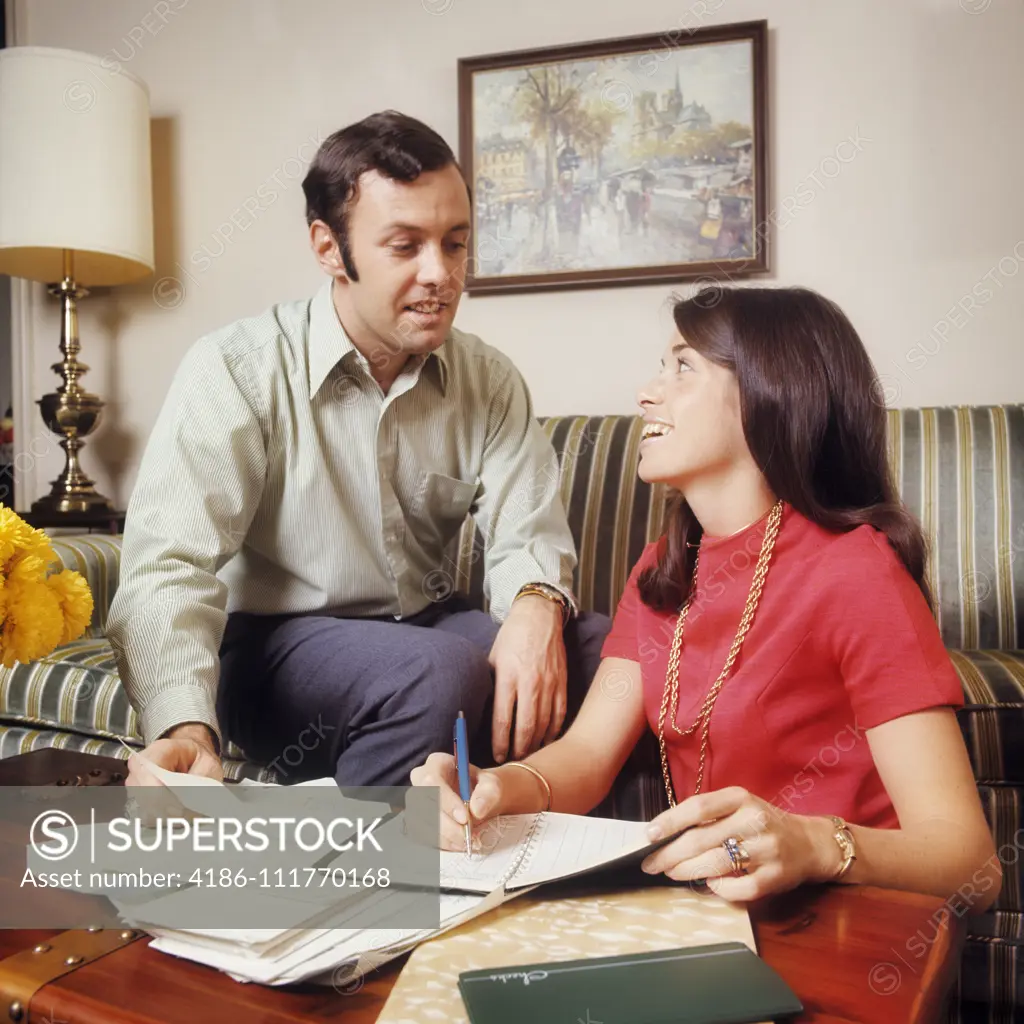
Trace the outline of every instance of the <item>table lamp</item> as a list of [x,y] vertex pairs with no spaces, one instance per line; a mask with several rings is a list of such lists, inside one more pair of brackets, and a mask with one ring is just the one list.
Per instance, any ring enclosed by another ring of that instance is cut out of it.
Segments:
[[14,47],[0,51],[0,272],[49,284],[49,293],[61,299],[61,362],[52,365],[64,383],[38,401],[45,424],[59,437],[66,456],[64,471],[52,484],[51,492],[33,504],[32,512],[53,515],[111,512],[113,507],[81,469],[78,457],[86,436],[98,425],[104,402],[81,387],[80,379],[89,368],[77,360],[80,347],[76,302],[88,294],[85,286],[109,286],[130,282],[151,273],[154,267],[149,102],[145,83],[94,55],[45,47]]

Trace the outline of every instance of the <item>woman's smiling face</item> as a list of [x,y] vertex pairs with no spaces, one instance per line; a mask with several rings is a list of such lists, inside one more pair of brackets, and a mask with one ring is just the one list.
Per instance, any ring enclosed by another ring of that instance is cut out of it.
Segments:
[[709,478],[728,471],[749,455],[743,431],[739,388],[736,376],[730,370],[703,357],[676,331],[666,347],[658,374],[639,391],[638,398],[645,423],[640,449],[639,477],[648,483],[663,482],[682,491],[688,483],[701,478]]

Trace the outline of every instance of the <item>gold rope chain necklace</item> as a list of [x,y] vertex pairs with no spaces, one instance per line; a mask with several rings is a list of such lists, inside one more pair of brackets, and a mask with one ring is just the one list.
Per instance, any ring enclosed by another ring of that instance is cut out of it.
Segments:
[[708,746],[710,718],[719,693],[740,652],[744,639],[752,624],[758,605],[782,518],[783,502],[779,499],[770,510],[761,550],[755,570],[743,615],[723,668],[708,693],[692,725],[681,730],[676,723],[679,697],[679,663],[685,623],[690,605],[696,593],[699,562],[699,551],[695,562],[690,593],[678,617],[673,638],[659,718],[658,734],[663,777],[670,806],[677,806],[669,770],[665,737],[665,720],[671,703],[671,724],[676,733],[683,736],[691,735],[698,726],[702,725],[699,765],[695,793],[700,793],[703,780]]

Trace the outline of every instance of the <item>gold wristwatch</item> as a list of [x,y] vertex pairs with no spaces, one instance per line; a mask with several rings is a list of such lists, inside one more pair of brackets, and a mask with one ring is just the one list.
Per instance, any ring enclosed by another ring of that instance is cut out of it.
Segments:
[[830,815],[828,817],[835,829],[833,837],[840,849],[843,859],[842,863],[833,878],[838,879],[845,875],[856,858],[856,847],[852,833],[848,825],[841,817]]

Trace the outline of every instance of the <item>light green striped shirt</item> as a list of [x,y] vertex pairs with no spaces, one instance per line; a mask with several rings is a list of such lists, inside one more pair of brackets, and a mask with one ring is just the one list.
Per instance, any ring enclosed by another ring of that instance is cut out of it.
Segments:
[[509,359],[474,336],[455,330],[433,355],[411,359],[385,396],[341,327],[328,283],[309,301],[280,304],[204,337],[189,350],[176,374],[147,446],[127,512],[120,578],[106,627],[126,690],[139,715],[147,743],[184,721],[205,722],[219,734],[215,711],[220,645],[228,612],[329,614],[348,617],[412,616],[460,584],[445,550],[471,512],[485,539],[485,587],[494,619],[502,622],[519,587],[529,582],[547,582],[569,595],[576,555],[559,494],[556,455],[535,419],[526,385]]

